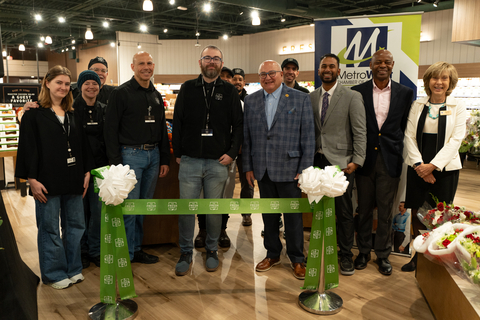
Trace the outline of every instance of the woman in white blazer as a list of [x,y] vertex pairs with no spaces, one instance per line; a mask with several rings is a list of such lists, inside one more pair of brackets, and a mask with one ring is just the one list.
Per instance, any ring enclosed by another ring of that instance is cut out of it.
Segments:
[[[466,111],[464,101],[458,101],[450,96],[458,81],[458,75],[454,66],[445,62],[437,62],[428,68],[423,77],[425,90],[428,96],[419,99],[413,102],[409,115],[405,134],[406,164],[408,165],[405,207],[412,209],[412,217],[416,217],[418,209],[426,201],[434,207],[435,202],[430,194],[434,195],[439,201],[449,203],[453,202],[459,180],[459,171],[462,167],[458,151],[466,129]],[[417,218],[412,218],[412,228],[414,236],[418,235],[418,230],[423,229],[423,225]],[[402,267],[402,271],[413,271],[416,267],[416,254],[412,260]]]

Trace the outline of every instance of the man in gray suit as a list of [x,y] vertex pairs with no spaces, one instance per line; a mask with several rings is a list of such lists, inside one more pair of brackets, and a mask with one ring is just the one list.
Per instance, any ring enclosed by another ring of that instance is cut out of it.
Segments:
[[337,219],[337,230],[341,273],[345,275],[354,275],[354,268],[351,249],[353,245],[354,235],[354,225],[352,201],[352,193],[355,170],[364,163],[366,152],[366,122],[362,96],[358,93],[337,83],[337,78],[340,72],[339,65],[339,58],[333,54],[326,54],[321,59],[318,73],[323,85],[310,94],[315,120],[316,151],[314,159],[314,165],[323,168],[330,165],[338,165],[346,175],[349,185],[346,192],[341,196],[335,198],[335,207]]
[[[314,146],[314,125],[311,104],[308,94],[299,91],[288,87],[282,83],[283,73],[279,64],[275,61],[267,60],[261,64],[259,70],[260,82],[263,89],[245,97],[244,112],[243,170],[246,174],[247,181],[253,187],[254,180],[257,179],[261,198],[301,198],[301,192],[297,185],[297,180],[300,173],[313,164]],[[284,213],[284,217],[287,249],[294,275],[298,279],[305,279],[305,270],[303,248],[303,223],[301,213]],[[278,223],[281,214],[263,214],[264,228],[264,245],[267,250],[267,255],[256,267],[256,271],[261,272],[270,270],[274,266],[280,263],[280,255],[283,247],[279,238]]]

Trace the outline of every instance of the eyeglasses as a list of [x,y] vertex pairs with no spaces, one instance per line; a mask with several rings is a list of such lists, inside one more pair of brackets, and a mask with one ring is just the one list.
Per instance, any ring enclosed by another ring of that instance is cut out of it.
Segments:
[[207,63],[209,63],[213,61],[213,62],[217,64],[221,63],[222,59],[221,58],[217,56],[213,57],[209,56],[205,56],[201,58],[203,60]]
[[263,72],[259,74],[260,78],[262,79],[266,79],[267,75],[269,75],[272,79],[276,77],[276,73],[279,72],[283,72],[281,71],[275,71],[273,70],[268,72]]
[[106,69],[92,68],[89,70],[96,72],[96,73],[100,72],[102,73],[106,73],[109,71]]

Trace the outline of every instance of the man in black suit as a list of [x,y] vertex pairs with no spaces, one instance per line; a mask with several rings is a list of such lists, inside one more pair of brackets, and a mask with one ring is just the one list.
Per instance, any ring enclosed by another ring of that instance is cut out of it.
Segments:
[[358,196],[359,223],[357,233],[357,242],[359,250],[359,254],[354,262],[355,268],[359,270],[366,268],[372,247],[372,233],[373,211],[374,207],[378,206],[378,223],[374,248],[380,273],[387,275],[392,274],[392,268],[388,259],[392,246],[391,239],[392,209],[402,169],[403,159],[402,155],[404,135],[407,119],[413,98],[413,90],[390,79],[394,63],[393,56],[388,50],[379,50],[373,55],[370,63],[373,79],[352,88],[362,94],[366,113],[367,133],[367,146],[366,157],[363,167],[357,170],[356,181]]

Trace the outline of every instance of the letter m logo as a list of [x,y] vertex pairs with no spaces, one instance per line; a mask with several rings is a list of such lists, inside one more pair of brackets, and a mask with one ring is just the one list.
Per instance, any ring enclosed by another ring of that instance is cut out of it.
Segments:
[[368,67],[373,54],[380,49],[387,49],[388,31],[388,26],[379,26],[377,27],[351,28],[347,28],[347,41],[346,46],[339,54],[340,62],[347,65],[347,67],[354,67],[354,64],[358,64],[358,67]]

